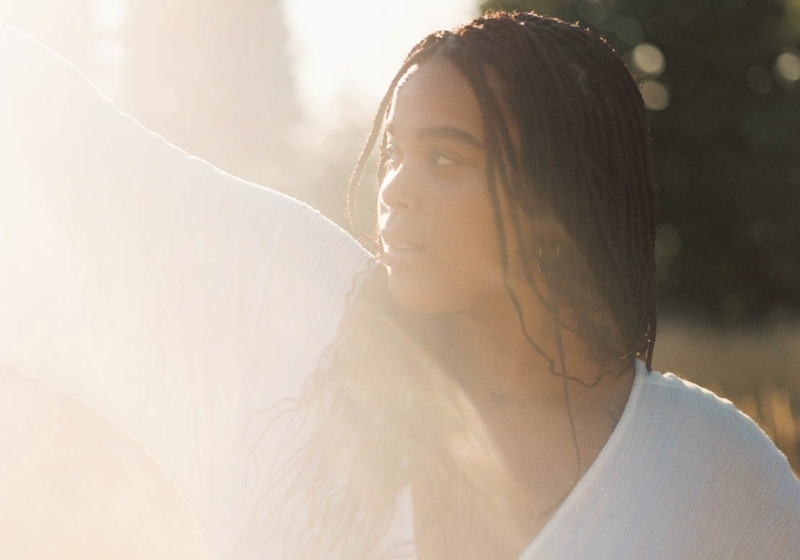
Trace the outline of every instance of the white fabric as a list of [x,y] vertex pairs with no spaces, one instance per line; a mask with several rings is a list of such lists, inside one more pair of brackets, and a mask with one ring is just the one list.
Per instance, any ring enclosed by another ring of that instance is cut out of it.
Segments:
[[[0,25],[0,361],[28,376],[48,379],[101,413],[142,443],[168,472],[194,512],[210,558],[277,558],[267,543],[243,551],[239,546],[252,540],[251,478],[270,460],[268,445],[252,456],[244,444],[249,429],[259,430],[260,411],[281,398],[295,394],[336,332],[347,298],[370,261],[369,255],[341,230],[304,205],[272,191],[239,181],[181,152],[120,113],[60,58],[10,29]],[[759,429],[727,403],[676,378],[643,372],[640,367],[626,411],[601,455],[523,555],[521,559],[762,558],[800,558],[800,488],[785,460]],[[395,538],[409,538],[411,509],[407,492],[401,501]]]
[[598,559],[635,560],[711,559],[716,560],[797,560],[800,556],[800,486],[785,458],[759,428],[727,401],[673,375],[647,371],[639,361],[632,391],[618,426],[596,460],[519,560],[594,560]]
[[[309,207],[271,190],[243,182],[179,151],[120,112],[60,57],[0,23],[0,362],[27,376],[47,379],[99,412],[144,445],[169,474],[192,508],[211,558],[234,557],[233,546],[249,542],[254,504],[248,495],[260,471],[270,464],[269,442],[262,442],[254,455],[245,444],[256,440],[267,415],[259,413],[280,399],[295,395],[336,333],[347,298],[371,257],[349,236]],[[252,557],[266,557],[263,546]]]

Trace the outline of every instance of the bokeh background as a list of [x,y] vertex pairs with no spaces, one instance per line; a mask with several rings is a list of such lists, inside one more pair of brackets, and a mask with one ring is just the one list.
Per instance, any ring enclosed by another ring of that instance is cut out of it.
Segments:
[[658,235],[659,329],[654,366],[696,381],[732,400],[765,429],[800,473],[800,0],[513,0],[480,4],[478,0],[399,1],[359,0],[0,0],[0,18],[35,36],[69,59],[121,108],[174,143],[232,173],[301,198],[344,226],[345,185],[381,95],[409,48],[427,32],[453,26],[491,8],[534,10],[588,26],[615,46],[637,76],[648,109],[660,213]]

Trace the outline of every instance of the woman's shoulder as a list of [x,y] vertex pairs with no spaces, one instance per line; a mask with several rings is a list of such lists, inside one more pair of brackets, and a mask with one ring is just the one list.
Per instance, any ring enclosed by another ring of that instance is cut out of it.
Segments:
[[757,424],[734,406],[729,400],[720,397],[711,391],[671,373],[646,372],[642,376],[642,390],[635,420],[643,429],[652,430],[662,443],[673,442],[684,454],[692,450],[696,452],[695,460],[712,464],[726,464],[730,467],[718,472],[730,472],[733,465],[747,466],[752,474],[755,467],[758,472],[787,472],[791,475],[786,458]]
[[737,448],[737,456],[742,457],[746,450],[761,458],[765,457],[786,461],[768,437],[757,424],[734,406],[732,402],[699,385],[671,373],[651,372],[643,373],[640,414],[637,421],[651,423],[663,432],[664,436],[674,436],[703,446],[718,445],[728,449]]
[[641,375],[642,386],[632,423],[630,446],[634,449],[638,447],[643,453],[642,462],[637,466],[658,471],[662,484],[659,493],[665,502],[678,506],[709,507],[717,526],[744,527],[749,523],[761,524],[773,534],[795,534],[795,540],[800,540],[800,483],[792,471],[786,458],[757,424],[739,410],[729,401],[706,389],[670,373],[647,372]]
[[[605,537],[611,540],[609,557],[618,557],[620,547],[637,551],[633,557],[670,558],[703,557],[795,559],[800,540],[800,483],[792,472],[786,459],[758,426],[728,401],[701,387],[672,374],[649,372],[640,364],[633,390],[617,432],[612,437],[613,444],[601,455],[590,490],[580,505],[593,516],[584,519],[585,512],[575,513],[588,528],[597,514],[616,520],[607,529]],[[592,557],[597,540],[590,540],[586,558]],[[627,528],[616,531],[619,524]]]
[[751,558],[794,559],[800,546],[800,484],[783,456],[761,429],[728,401],[703,388],[673,375],[647,371],[641,362],[625,412],[606,447],[557,514],[529,557],[566,558],[718,558],[747,559]]

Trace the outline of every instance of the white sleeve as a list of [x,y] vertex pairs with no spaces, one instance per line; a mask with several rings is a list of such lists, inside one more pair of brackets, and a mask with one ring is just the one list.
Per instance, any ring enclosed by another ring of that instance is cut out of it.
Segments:
[[234,510],[240,502],[246,452],[242,449],[243,427],[257,410],[296,392],[336,333],[346,300],[370,256],[340,229],[308,207],[273,191],[243,182],[183,153],[117,110],[63,59],[18,32],[0,25],[0,360],[29,376],[46,378],[102,414],[144,445],[171,476],[192,507],[212,556],[229,546],[237,531]]

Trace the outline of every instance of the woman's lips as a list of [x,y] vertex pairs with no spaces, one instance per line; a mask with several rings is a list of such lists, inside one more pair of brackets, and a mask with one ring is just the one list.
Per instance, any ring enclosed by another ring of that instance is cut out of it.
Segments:
[[390,266],[401,266],[405,264],[409,264],[421,256],[427,248],[422,246],[414,245],[394,244],[388,245],[384,242],[383,249],[383,262]]
[[412,264],[416,260],[426,251],[427,247],[422,244],[403,239],[398,239],[398,235],[382,233],[382,259],[385,264],[390,267],[400,267]]

